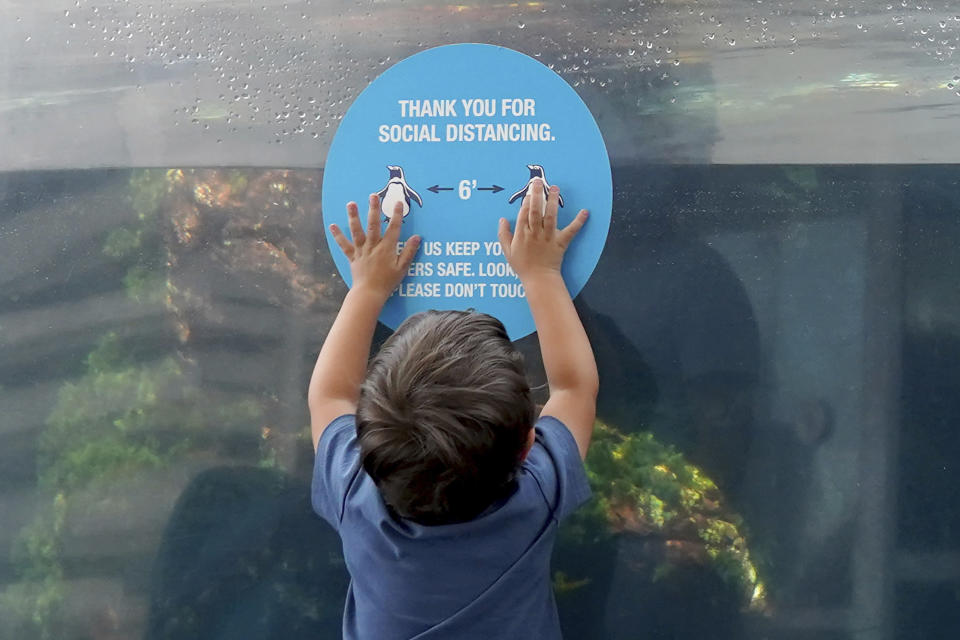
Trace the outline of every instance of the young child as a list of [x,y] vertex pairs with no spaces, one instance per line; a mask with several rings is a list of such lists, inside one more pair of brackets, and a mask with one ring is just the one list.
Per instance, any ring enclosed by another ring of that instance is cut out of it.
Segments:
[[549,640],[561,637],[551,583],[550,560],[558,523],[591,495],[583,466],[594,423],[598,375],[590,344],[560,274],[565,251],[588,217],[584,209],[567,228],[557,228],[558,190],[554,185],[545,201],[543,186],[532,185],[520,208],[513,233],[507,220],[501,218],[498,236],[507,259],[523,283],[538,332],[550,395],[537,419],[520,356],[498,320],[476,312],[424,312],[403,323],[366,367],[372,336],[382,306],[403,278],[421,242],[413,236],[397,255],[402,215],[394,215],[381,236],[380,201],[371,195],[366,233],[362,228],[355,202],[347,204],[351,241],[333,224],[332,234],[350,262],[353,284],[322,347],[310,383],[308,397],[316,453],[312,492],[313,509],[339,531],[350,580],[342,631],[346,640],[523,639]]

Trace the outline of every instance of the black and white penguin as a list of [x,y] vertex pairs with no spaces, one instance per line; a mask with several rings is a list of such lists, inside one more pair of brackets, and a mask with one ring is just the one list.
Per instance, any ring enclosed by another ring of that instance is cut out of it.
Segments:
[[[545,198],[547,197],[550,187],[546,180],[544,169],[541,165],[532,164],[527,166],[530,172],[530,176],[526,185],[511,196],[508,202],[511,204],[516,200],[525,196],[533,180],[537,178],[542,180]],[[558,193],[558,200],[560,208],[564,206],[562,195]]]
[[397,202],[403,202],[402,216],[406,217],[410,211],[410,204],[411,198],[416,201],[419,206],[424,207],[420,195],[406,183],[402,167],[395,165],[388,165],[389,175],[388,181],[384,188],[378,192],[381,203],[381,211],[388,220],[392,218]]

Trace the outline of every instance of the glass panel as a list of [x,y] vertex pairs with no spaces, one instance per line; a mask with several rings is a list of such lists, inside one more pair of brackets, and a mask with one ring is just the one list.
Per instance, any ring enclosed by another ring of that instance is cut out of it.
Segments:
[[954,57],[960,36],[960,7],[955,0],[923,2],[674,0],[446,4],[429,0],[342,2],[327,0],[192,1],[48,0],[40,4],[7,0],[0,42],[0,169],[109,166],[320,166],[340,118],[358,93],[388,66],[427,47],[460,42],[489,42],[522,51],[552,67],[575,87],[597,117],[613,156],[625,161],[751,163],[875,163],[954,162],[960,129],[949,126],[960,104],[960,70]]
[[[552,575],[566,638],[955,638],[960,561],[957,484],[960,317],[957,128],[950,124],[960,111],[954,54],[960,27],[960,4],[651,2],[437,4],[432,2],[86,2],[4,3],[0,30],[0,400],[0,636],[15,638],[338,638],[347,579],[336,535],[311,512],[308,489],[312,460],[304,394],[312,363],[345,293],[324,239],[319,201],[323,159],[339,117],[368,82],[392,63],[428,46],[473,40],[504,45],[538,57],[574,85],[597,117],[615,162],[613,230],[597,271],[576,301],[596,351],[602,379],[598,431],[589,461],[597,497],[561,530]],[[534,385],[544,381],[536,339],[521,340]]]

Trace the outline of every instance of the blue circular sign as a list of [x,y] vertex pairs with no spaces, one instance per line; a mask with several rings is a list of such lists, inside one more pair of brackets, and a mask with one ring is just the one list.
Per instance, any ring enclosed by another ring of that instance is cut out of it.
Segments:
[[349,264],[329,233],[329,222],[347,229],[346,202],[358,201],[363,218],[367,193],[381,193],[384,222],[401,202],[404,216],[400,242],[419,233],[422,245],[406,277],[385,305],[380,320],[393,329],[412,313],[430,309],[474,309],[499,317],[513,340],[536,330],[520,282],[507,263],[497,240],[497,221],[504,216],[513,223],[529,182],[536,176],[560,188],[559,224],[565,227],[582,207],[590,210],[590,218],[567,251],[562,271],[571,296],[576,296],[590,277],[606,241],[612,208],[612,184],[608,154],[595,120],[576,92],[553,71],[528,56],[506,48],[481,44],[456,44],[426,50],[396,64],[372,82],[347,111],[332,142],[324,169],[322,201],[328,244],[341,275],[351,285]]

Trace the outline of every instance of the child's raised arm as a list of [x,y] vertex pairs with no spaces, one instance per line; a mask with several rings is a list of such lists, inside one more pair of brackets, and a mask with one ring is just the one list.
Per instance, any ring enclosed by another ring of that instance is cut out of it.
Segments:
[[507,219],[500,219],[499,239],[508,261],[521,280],[536,325],[549,387],[549,398],[540,415],[555,417],[568,427],[576,440],[581,457],[585,457],[593,430],[599,381],[595,359],[590,344],[561,275],[561,266],[565,251],[576,234],[586,222],[587,212],[583,209],[567,227],[558,230],[557,221],[559,190],[553,185],[545,204],[542,185],[538,183],[530,186],[520,208],[513,234]]
[[397,204],[398,211],[391,219],[386,232],[381,236],[381,212],[379,196],[370,195],[367,230],[365,234],[360,221],[356,203],[347,203],[351,242],[336,225],[331,225],[331,231],[337,243],[350,262],[353,283],[325,340],[319,355],[309,384],[308,395],[313,443],[315,450],[324,428],[338,416],[355,413],[361,384],[365,376],[371,343],[377,320],[384,304],[405,275],[420,244],[420,236],[411,236],[399,255],[396,249],[403,217],[400,210],[402,203]]

